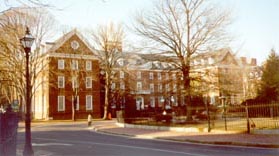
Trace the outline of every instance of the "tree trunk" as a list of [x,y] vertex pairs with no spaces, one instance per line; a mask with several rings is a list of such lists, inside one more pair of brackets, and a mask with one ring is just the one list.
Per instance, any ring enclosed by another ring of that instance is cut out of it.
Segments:
[[185,65],[182,67],[183,77],[184,82],[185,96],[185,100],[187,112],[187,121],[191,121],[193,120],[192,115],[192,109],[191,98],[190,83],[190,67],[189,65]]
[[109,87],[110,87],[109,83],[110,85],[109,81],[110,81],[109,79],[110,77],[108,73],[106,74],[105,87],[105,99],[104,108],[104,112],[103,119],[106,120],[108,119],[109,109],[108,110],[109,104]]
[[72,104],[72,121],[76,121],[76,115],[75,110],[76,112],[77,99],[77,95],[75,95],[74,98],[74,100]]

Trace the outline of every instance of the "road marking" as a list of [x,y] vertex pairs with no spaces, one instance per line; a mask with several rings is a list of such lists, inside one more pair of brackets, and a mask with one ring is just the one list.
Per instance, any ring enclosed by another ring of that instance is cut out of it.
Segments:
[[[114,144],[104,143],[100,143],[85,141],[68,141],[64,140],[64,142],[75,144],[74,143],[82,144],[86,144],[86,145],[90,144],[91,145],[95,145],[108,146],[121,147],[135,149],[150,150],[152,151],[163,152],[175,154],[180,154],[192,156],[208,156],[203,154],[198,154],[185,152],[181,152],[177,151],[169,150],[154,148],[142,147],[127,145]],[[56,142],[62,141],[57,139],[40,138],[36,138],[35,139],[41,140],[54,141],[58,141]]]
[[62,146],[74,146],[71,144],[57,143],[41,143],[43,144],[36,143],[32,143],[32,146],[59,146],[57,145]]

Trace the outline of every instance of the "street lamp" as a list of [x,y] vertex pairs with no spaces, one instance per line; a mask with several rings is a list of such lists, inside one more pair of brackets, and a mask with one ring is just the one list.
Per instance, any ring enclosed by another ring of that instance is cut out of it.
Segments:
[[26,104],[25,129],[25,144],[23,154],[23,156],[33,156],[34,154],[32,147],[31,140],[31,101],[30,86],[29,67],[29,57],[31,49],[31,47],[35,39],[30,33],[28,26],[26,29],[26,33],[24,37],[20,39],[20,41],[24,49],[26,60],[26,72],[25,76],[26,82]]

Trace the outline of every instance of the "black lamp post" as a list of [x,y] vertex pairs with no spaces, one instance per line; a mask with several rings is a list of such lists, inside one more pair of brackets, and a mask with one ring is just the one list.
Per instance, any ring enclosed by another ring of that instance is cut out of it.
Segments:
[[28,26],[26,29],[26,33],[24,37],[20,39],[20,41],[24,49],[26,60],[26,76],[25,74],[26,82],[26,105],[25,130],[25,144],[23,154],[23,156],[33,156],[34,154],[32,147],[31,140],[31,101],[30,86],[29,67],[29,57],[31,49],[31,47],[35,39],[30,33]]

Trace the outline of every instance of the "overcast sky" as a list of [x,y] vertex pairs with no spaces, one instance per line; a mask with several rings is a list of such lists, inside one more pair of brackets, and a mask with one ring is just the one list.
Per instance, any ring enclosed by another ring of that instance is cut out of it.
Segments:
[[[257,58],[260,65],[267,57],[271,48],[275,48],[278,53],[279,49],[279,0],[214,0],[222,6],[233,9],[233,15],[234,19],[231,28],[231,34],[235,37],[235,41],[231,48],[234,52],[239,51],[237,55]],[[131,23],[134,14],[136,10],[147,9],[152,9],[153,0],[45,0],[60,9],[49,9],[59,23],[71,28],[93,28],[100,24],[104,24],[111,21],[119,23],[127,24]],[[6,10],[8,6],[0,5],[0,11]]]

